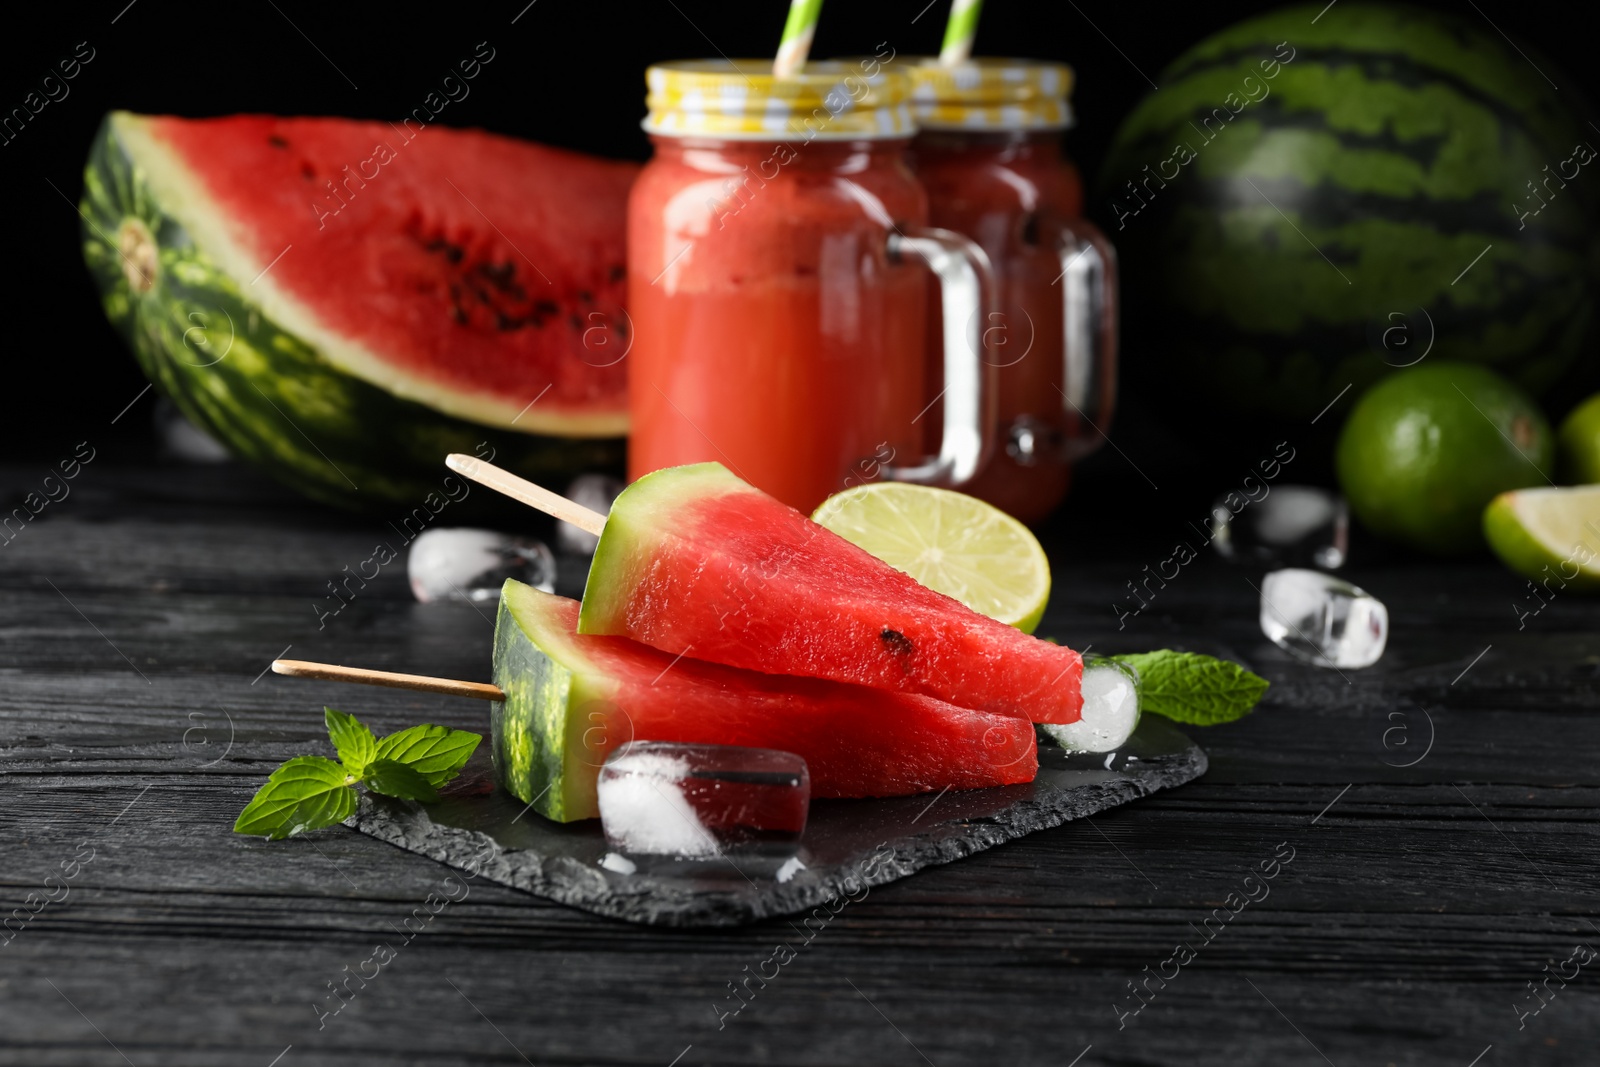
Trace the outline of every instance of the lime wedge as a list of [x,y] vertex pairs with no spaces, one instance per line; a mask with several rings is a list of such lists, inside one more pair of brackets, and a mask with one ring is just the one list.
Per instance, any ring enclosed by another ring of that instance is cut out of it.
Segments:
[[953,491],[903,483],[868,483],[831,496],[814,512],[813,520],[923,584],[957,600],[973,610],[1031,633],[1042,617],[1050,592],[1049,562],[1037,539],[1022,523],[981,500]]
[[1578,590],[1600,590],[1600,484],[1565,488],[1531,488],[1502,493],[1491,501],[1483,516],[1483,530],[1493,550],[1511,569],[1535,581],[1556,583],[1548,586],[1552,592],[1569,586]]

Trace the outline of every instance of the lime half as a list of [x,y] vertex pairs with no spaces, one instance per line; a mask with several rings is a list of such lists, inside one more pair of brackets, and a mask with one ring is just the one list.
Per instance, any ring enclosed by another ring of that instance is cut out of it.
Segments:
[[953,491],[903,483],[869,483],[835,494],[822,503],[812,517],[814,521],[932,589],[952,597],[976,611],[1031,633],[1042,617],[1051,590],[1048,560],[1037,539],[1022,523],[982,500]]
[[1533,488],[1502,493],[1491,501],[1483,516],[1483,530],[1493,550],[1511,569],[1535,581],[1556,580],[1553,591],[1569,586],[1579,590],[1600,590],[1600,484],[1565,488]]

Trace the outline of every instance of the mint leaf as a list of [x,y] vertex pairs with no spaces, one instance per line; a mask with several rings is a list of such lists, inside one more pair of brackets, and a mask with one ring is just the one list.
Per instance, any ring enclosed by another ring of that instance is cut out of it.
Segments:
[[367,764],[376,758],[376,740],[371,730],[353,716],[325,706],[325,723],[340,760],[352,775],[360,776]]
[[1237,720],[1253,710],[1270,683],[1233,662],[1199,654],[1161,650],[1151,652],[1111,656],[1113,660],[1130,665],[1139,672],[1140,710],[1192,725],[1213,725]]
[[355,812],[357,801],[352,785],[354,780],[339,763],[316,755],[292,758],[275,770],[238,817],[233,829],[238,833],[280,839],[341,822]]
[[391,759],[376,759],[366,767],[362,780],[369,790],[397,798],[430,802],[438,799],[438,792],[423,774],[407,764]]
[[376,757],[406,764],[419,773],[433,786],[440,786],[453,779],[481,741],[482,735],[426,723],[385,737],[377,742]]

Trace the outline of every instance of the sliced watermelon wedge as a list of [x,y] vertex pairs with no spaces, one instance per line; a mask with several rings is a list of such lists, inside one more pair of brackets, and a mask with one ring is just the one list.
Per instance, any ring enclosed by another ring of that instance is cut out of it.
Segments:
[[654,471],[631,485],[614,502],[589,573],[578,631],[585,634],[626,636],[666,652],[774,674],[800,675],[923,694],[958,706],[1055,725],[1075,722],[1080,716],[1082,660],[1076,651],[1023,634],[921,584],[737,477],[715,462]]
[[607,753],[633,739],[772,748],[801,755],[810,767],[813,797],[833,798],[906,795],[945,789],[966,789],[1031,782],[1038,769],[1034,728],[1022,720],[956,708],[924,697],[802,678],[765,675],[670,655],[624,638],[577,635],[578,603],[508,580],[503,589],[496,626],[493,678],[507,698],[492,705],[492,751],[500,784],[549,819],[564,822],[598,816],[596,782]]
[[[108,118],[110,131],[152,197],[185,234],[185,248],[195,247],[272,322],[334,367],[387,393],[481,425],[569,437],[612,437],[627,433],[625,355],[630,330],[622,305],[625,270],[620,209],[638,167],[473,130],[335,119],[242,115],[200,120],[116,112]],[[108,220],[127,269],[156,256],[160,235],[134,229],[118,235],[118,221]],[[148,289],[160,275],[154,264],[135,288]]]

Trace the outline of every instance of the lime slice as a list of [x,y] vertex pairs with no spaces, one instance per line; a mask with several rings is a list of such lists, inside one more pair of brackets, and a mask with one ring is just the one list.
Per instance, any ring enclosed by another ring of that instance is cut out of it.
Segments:
[[976,611],[1031,633],[1042,617],[1050,591],[1049,562],[1037,539],[1022,523],[981,500],[958,492],[902,483],[868,483],[834,495],[822,503],[813,516],[813,520],[932,589],[955,599]]
[[1563,488],[1532,488],[1502,493],[1491,501],[1483,516],[1483,530],[1493,550],[1512,570],[1543,583],[1553,592],[1569,586],[1579,590],[1600,590],[1600,485]]

